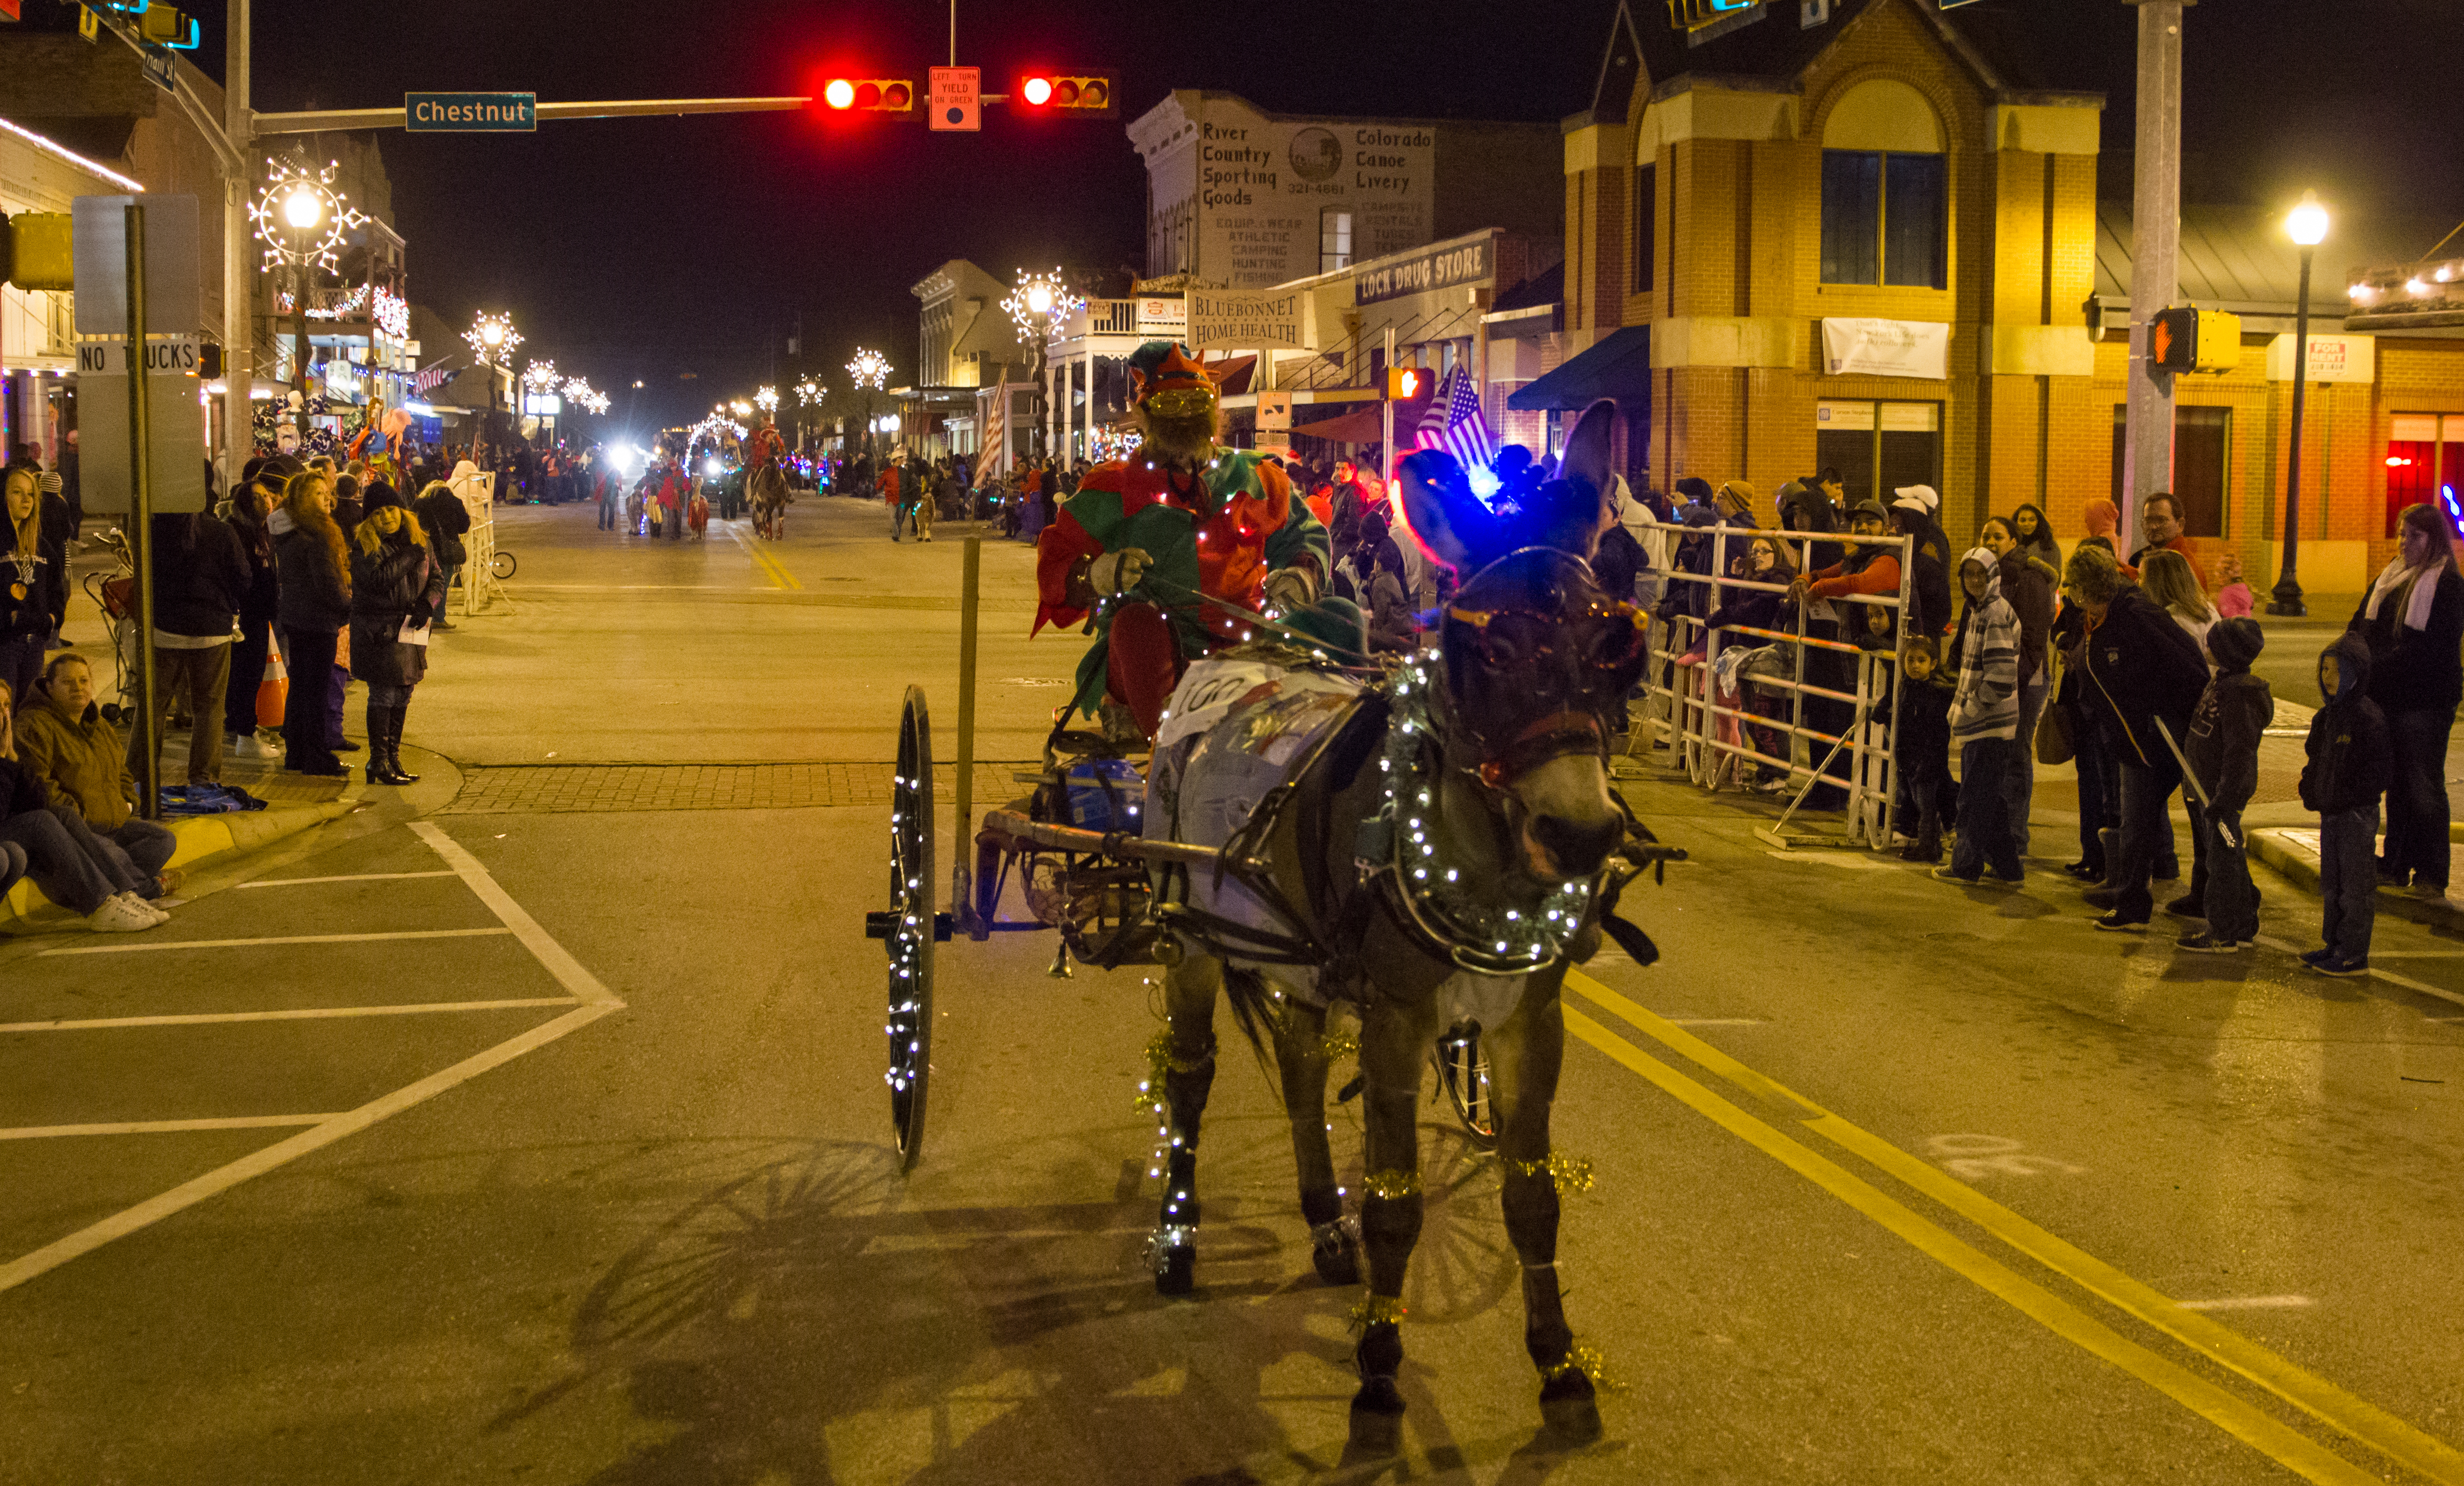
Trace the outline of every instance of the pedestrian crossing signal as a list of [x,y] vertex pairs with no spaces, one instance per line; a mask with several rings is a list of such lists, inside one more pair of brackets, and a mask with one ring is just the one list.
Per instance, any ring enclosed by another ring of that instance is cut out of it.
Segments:
[[2174,372],[2225,372],[2239,365],[2240,348],[2240,317],[2226,312],[2181,307],[2161,311],[2150,325],[2148,345],[2149,362],[2160,369]]
[[1015,80],[1009,98],[1017,111],[1031,115],[1060,115],[1077,119],[1110,119],[1118,117],[1116,78],[1111,72],[1040,72],[1023,75]]
[[822,98],[830,110],[841,112],[862,112],[887,115],[901,119],[919,119],[918,91],[913,79],[899,78],[854,78],[839,77],[830,79],[825,86]]
[[1435,382],[1428,369],[1417,367],[1389,368],[1387,375],[1387,400],[1398,402],[1414,400],[1427,394]]

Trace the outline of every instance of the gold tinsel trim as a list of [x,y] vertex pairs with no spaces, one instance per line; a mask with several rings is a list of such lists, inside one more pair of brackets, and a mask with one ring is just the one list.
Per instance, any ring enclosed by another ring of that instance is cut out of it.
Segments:
[[1587,1158],[1567,1155],[1553,1148],[1545,1159],[1531,1161],[1508,1160],[1505,1163],[1509,1169],[1528,1178],[1546,1173],[1551,1178],[1560,1196],[1587,1193],[1595,1183],[1593,1163]]
[[1366,1173],[1362,1185],[1368,1195],[1388,1200],[1418,1195],[1423,1191],[1419,1174],[1414,1170],[1392,1169]]
[[1365,1297],[1351,1309],[1350,1315],[1353,1327],[1364,1329],[1371,1325],[1399,1323],[1409,1312],[1399,1298],[1384,1297],[1372,1294]]
[[1583,1344],[1571,1345],[1565,1357],[1557,1364],[1544,1371],[1544,1380],[1553,1380],[1571,1371],[1580,1370],[1598,1389],[1615,1391],[1622,1386],[1609,1376],[1604,1355],[1598,1348]]
[[1327,1061],[1333,1062],[1348,1057],[1354,1057],[1360,1052],[1360,1043],[1357,1037],[1348,1032],[1339,1032],[1325,1037],[1321,1045],[1321,1052]]

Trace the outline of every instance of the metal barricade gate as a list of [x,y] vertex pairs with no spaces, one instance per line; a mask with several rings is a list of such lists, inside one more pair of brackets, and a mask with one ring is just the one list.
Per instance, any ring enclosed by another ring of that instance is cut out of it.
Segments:
[[[1912,597],[1914,537],[1771,531],[1727,526],[1698,528],[1651,521],[1638,524],[1670,534],[1668,565],[1647,570],[1664,585],[1683,583],[1706,588],[1705,617],[1719,612],[1727,591],[1786,593],[1790,586],[1730,575],[1730,553],[1766,539],[1793,550],[1797,573],[1809,572],[1815,544],[1887,549],[1900,558],[1900,586],[1894,595],[1848,595],[1796,605],[1792,631],[1726,623],[1715,631],[1701,619],[1683,613],[1654,628],[1644,686],[1646,717],[1631,735],[1639,745],[1646,729],[1664,738],[1675,762],[1693,783],[1715,792],[1746,767],[1764,765],[1784,770],[1793,794],[1779,819],[1755,834],[1780,846],[1887,846],[1893,831],[1899,688],[1895,672]],[[1736,705],[1722,702],[1721,654],[1735,647],[1731,635],[1790,649],[1786,675],[1738,669],[1730,690]],[[1849,623],[1862,623],[1869,609],[1889,613],[1890,645],[1879,650],[1811,631],[1808,613],[1825,603]],[[1814,790],[1826,781],[1846,792],[1847,804],[1841,828],[1824,830],[1791,824]],[[1853,691],[1807,680],[1808,653],[1854,657]],[[1808,697],[1852,709],[1843,731],[1832,732],[1808,725]],[[1784,721],[1750,710],[1753,688],[1785,694],[1790,702]],[[1688,572],[1679,561],[1686,539],[1710,544],[1709,573]],[[1756,730],[1783,735],[1782,757],[1755,746]]]

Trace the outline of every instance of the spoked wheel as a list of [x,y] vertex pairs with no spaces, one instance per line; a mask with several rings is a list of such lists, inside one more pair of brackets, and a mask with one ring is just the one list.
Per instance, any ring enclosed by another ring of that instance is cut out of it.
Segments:
[[1441,1087],[1473,1146],[1482,1150],[1493,1150],[1497,1139],[1491,1097],[1489,1062],[1480,1043],[1480,1028],[1477,1022],[1464,1021],[1441,1036],[1433,1052]]
[[900,724],[891,818],[891,910],[886,928],[889,966],[887,1023],[891,1120],[902,1170],[912,1169],[919,1156],[924,1134],[930,1073],[934,956],[939,923],[934,909],[934,788],[931,731],[925,694],[919,687],[906,690]]
[[517,557],[510,552],[499,549],[492,555],[490,566],[492,574],[497,580],[509,580],[514,577],[517,567]]

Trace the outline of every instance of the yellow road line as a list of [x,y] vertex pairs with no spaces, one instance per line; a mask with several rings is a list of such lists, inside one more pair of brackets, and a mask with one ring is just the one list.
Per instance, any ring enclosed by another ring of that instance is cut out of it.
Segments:
[[2245,1443],[2312,1482],[2376,1483],[2380,1477],[2358,1468],[2244,1400],[2141,1345],[1943,1229],[1858,1176],[1665,1063],[1652,1058],[1579,1010],[1564,1009],[1565,1023],[1576,1036],[1933,1258],[2069,1342],[2155,1388]]
[[776,589],[802,589],[801,581],[780,561],[759,544],[758,539],[747,537],[741,522],[727,524],[730,535],[747,554],[757,567]]
[[[1713,1074],[1771,1104],[1803,1109],[1804,1126],[1936,1201],[2115,1306],[2265,1388],[2323,1422],[2435,1481],[2464,1486],[2464,1453],[2198,1313],[2187,1310],[2154,1289],[2050,1233],[1942,1171],[1781,1085],[1586,974],[1573,971],[1566,979],[1569,987]],[[1775,1140],[1788,1139],[1764,1125]]]

